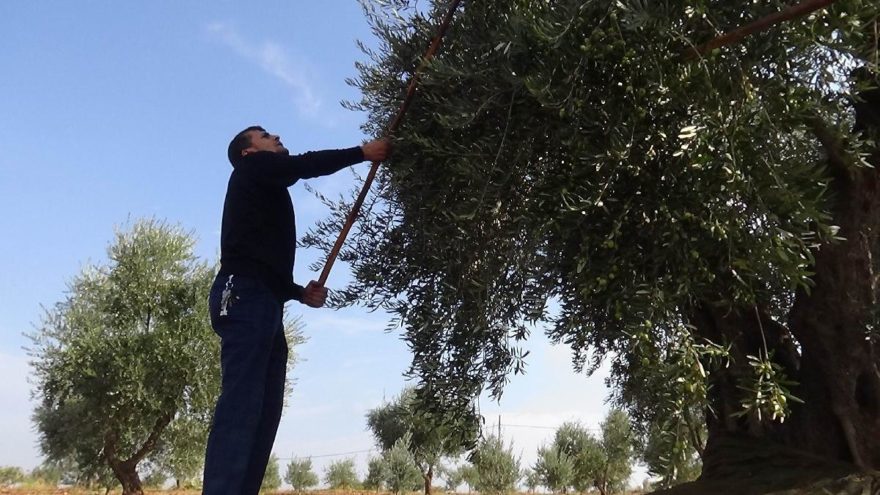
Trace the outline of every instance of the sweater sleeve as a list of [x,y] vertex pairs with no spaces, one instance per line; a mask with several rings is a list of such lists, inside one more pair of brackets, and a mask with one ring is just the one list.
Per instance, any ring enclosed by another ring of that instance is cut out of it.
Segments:
[[285,300],[295,300],[299,302],[303,302],[304,287],[298,284],[294,283],[289,287],[289,291],[286,295]]
[[348,166],[364,161],[363,151],[359,146],[346,149],[317,151],[296,155],[286,155],[269,152],[258,152],[246,156],[244,162],[250,171],[257,180],[275,185],[291,186],[298,180],[330,175]]

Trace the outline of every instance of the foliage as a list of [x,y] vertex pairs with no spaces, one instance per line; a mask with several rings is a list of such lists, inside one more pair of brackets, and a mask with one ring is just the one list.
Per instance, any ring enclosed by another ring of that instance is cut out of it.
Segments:
[[495,436],[490,436],[483,439],[472,454],[472,462],[476,473],[475,488],[481,493],[489,495],[506,494],[514,491],[517,483],[521,477],[520,463],[519,459],[513,455],[513,445],[505,447],[503,440]]
[[477,470],[474,465],[470,464],[464,464],[459,467],[457,471],[461,479],[469,488],[474,489],[478,489],[479,483],[479,474]]
[[65,479],[67,474],[64,469],[62,463],[50,462],[45,462],[40,465],[32,469],[29,475],[31,480],[51,486],[56,486],[64,480],[65,482],[74,481]]
[[583,426],[577,423],[565,423],[558,428],[551,445],[540,448],[534,470],[541,484],[554,492],[566,492],[569,487],[579,493],[586,493],[594,488],[603,493],[618,492],[624,489],[631,473],[631,465],[633,460],[635,439],[627,414],[620,410],[611,410],[601,425],[601,437],[597,439]]
[[278,458],[273,454],[271,454],[264,476],[261,486],[260,491],[273,491],[279,489],[282,482],[279,469]]
[[306,459],[295,459],[291,460],[287,467],[284,479],[296,492],[302,492],[309,488],[316,486],[319,482],[317,474],[313,472],[311,458]]
[[457,455],[462,451],[460,438],[466,427],[462,427],[463,422],[450,420],[438,411],[429,411],[421,408],[417,390],[413,388],[406,388],[401,392],[400,396],[385,404],[369,411],[367,415],[367,424],[380,448],[386,453],[402,439],[407,439],[406,446],[428,487],[432,481],[433,473],[443,457]]
[[[198,261],[191,252],[195,241],[189,233],[155,220],[140,220],[127,231],[119,231],[108,251],[109,264],[86,267],[71,283],[67,298],[47,312],[30,348],[36,384],[35,395],[41,399],[33,416],[40,434],[41,448],[50,460],[74,459],[84,479],[105,478],[112,467],[126,463],[129,469],[158,452],[202,451],[212,410],[219,390],[219,345],[208,323],[206,299],[213,273],[211,267]],[[175,432],[191,431],[186,443],[164,436],[168,430]]]
[[[526,469],[523,473],[524,484],[526,488],[528,493],[534,493],[539,486],[542,486],[542,482],[541,477],[538,472],[534,469]],[[540,457],[540,449],[539,451],[539,459]]]
[[151,469],[143,479],[143,484],[145,487],[154,488],[152,489],[160,488],[164,485],[168,478],[167,474],[160,469]]
[[538,451],[538,458],[534,466],[532,471],[527,474],[526,479],[531,492],[538,485],[544,486],[553,493],[565,493],[572,482],[574,474],[574,464],[570,456],[564,452],[552,447],[541,447]]
[[331,462],[325,469],[325,476],[324,480],[328,484],[330,489],[341,489],[345,490],[357,487],[359,482],[355,469],[354,460],[349,458]]
[[[700,308],[760,308],[783,323],[797,291],[810,293],[816,249],[839,241],[829,206],[831,174],[810,123],[818,116],[842,145],[854,168],[862,167],[870,143],[846,130],[852,125],[850,68],[876,60],[874,23],[880,8],[873,0],[841,0],[823,12],[781,25],[689,63],[681,54],[721,32],[778,10],[779,2],[566,0],[547,2],[492,0],[466,3],[453,24],[436,59],[425,68],[417,97],[396,137],[396,153],[380,171],[364,215],[340,257],[352,265],[355,281],[335,295],[335,304],[359,304],[393,311],[413,352],[412,372],[439,403],[464,412],[485,388],[499,397],[510,374],[523,370],[525,355],[520,346],[535,323],[547,324],[549,338],[572,348],[574,368],[591,372],[609,355],[617,356],[611,371],[618,405],[628,408],[644,433],[651,422],[672,421],[676,413],[700,406],[711,368],[668,366],[683,345],[727,347],[723,338],[708,343],[694,337],[689,321]],[[348,105],[370,113],[366,130],[377,135],[392,120],[406,85],[448,2],[363,2],[378,42],[351,82],[363,92],[363,100]],[[754,368],[740,381],[743,411],[783,419],[794,401],[792,370],[773,367],[774,358],[767,352],[730,364]],[[312,230],[304,242],[328,250],[346,205],[329,202],[335,216]],[[694,390],[677,403],[638,399],[662,396],[670,383]]]
[[394,443],[392,447],[383,453],[383,459],[385,467],[385,484],[388,490],[396,494],[417,490],[422,488],[424,482],[423,475],[416,462],[415,458],[408,448],[411,443],[411,433],[406,433]]
[[[666,489],[678,484],[695,480],[700,474],[702,463],[697,451],[687,439],[691,437],[689,432],[678,432],[664,429],[655,425],[651,429],[644,446],[641,456],[648,469],[648,474],[659,479],[653,485],[659,489]],[[683,438],[683,442],[676,441]]]
[[10,486],[23,481],[25,477],[24,471],[20,467],[10,466],[0,466],[0,486]]
[[602,436],[599,450],[600,456],[597,456],[600,461],[599,468],[594,477],[596,487],[602,494],[623,492],[627,487],[627,483],[631,475],[635,440],[629,418],[625,412],[614,408],[608,414],[601,424],[601,430]]
[[363,489],[381,491],[385,486],[385,481],[388,475],[387,470],[387,466],[383,457],[371,457],[368,461],[367,474],[362,484]]
[[446,465],[442,465],[439,470],[439,475],[443,478],[445,491],[452,493],[455,493],[460,485],[465,482],[464,477],[463,470],[466,466],[457,467]]
[[[577,492],[586,492],[593,486],[603,465],[603,459],[606,455],[602,448],[601,442],[593,437],[584,426],[577,423],[565,423],[557,429],[555,434],[552,449],[556,452],[557,462],[563,464],[568,460],[571,464],[571,476],[569,485]],[[568,485],[561,484],[556,487],[563,489]]]

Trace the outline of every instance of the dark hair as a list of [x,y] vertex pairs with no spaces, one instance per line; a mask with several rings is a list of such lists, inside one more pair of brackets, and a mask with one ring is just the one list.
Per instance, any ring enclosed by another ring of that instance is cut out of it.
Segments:
[[242,157],[242,151],[251,145],[251,140],[249,132],[254,131],[266,132],[261,126],[251,126],[237,133],[236,135],[229,144],[227,155],[230,163],[234,166],[238,165]]

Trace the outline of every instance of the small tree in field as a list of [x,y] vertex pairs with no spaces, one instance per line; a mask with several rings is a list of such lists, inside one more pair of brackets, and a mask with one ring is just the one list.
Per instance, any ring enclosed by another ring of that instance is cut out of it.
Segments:
[[451,493],[455,493],[457,489],[464,481],[463,473],[461,468],[457,468],[453,466],[443,466],[439,471],[440,476],[444,479],[445,490]]
[[353,459],[346,459],[342,460],[334,461],[325,469],[325,481],[331,489],[350,489],[356,487],[359,483],[356,472]]
[[398,494],[419,489],[423,480],[422,474],[416,463],[415,458],[409,450],[408,446],[411,440],[411,436],[408,432],[396,442],[391,449],[387,450],[383,455],[386,472],[386,477],[385,479],[387,488],[394,493]]
[[416,389],[407,388],[394,400],[369,411],[367,415],[367,423],[375,438],[378,446],[384,451],[388,451],[402,438],[408,438],[406,446],[422,476],[425,495],[430,495],[435,471],[443,457],[457,455],[463,451],[455,435],[468,430],[463,421],[450,424],[446,418],[440,417],[436,413],[420,409]]
[[269,459],[260,490],[261,491],[274,491],[281,487],[281,478],[279,470],[278,459],[273,453]]
[[21,482],[24,478],[24,472],[21,468],[12,466],[4,466],[0,468],[0,486],[9,486]]
[[572,483],[574,475],[574,463],[567,453],[561,452],[552,446],[550,447],[541,447],[538,451],[538,458],[534,467],[527,477],[528,482],[533,485],[529,487],[531,491],[539,484],[545,487],[555,493],[560,492],[565,494],[568,488]]
[[465,464],[459,467],[458,472],[462,480],[468,487],[469,494],[472,489],[478,489],[479,483],[479,474],[476,468],[473,464]]
[[294,491],[298,492],[302,492],[309,488],[317,485],[319,481],[317,475],[313,472],[311,458],[307,459],[294,459],[288,464],[285,476],[285,481],[290,484]]
[[630,420],[626,413],[620,410],[611,410],[601,425],[602,437],[601,442],[602,462],[595,478],[595,485],[602,495],[620,492],[626,489],[632,470],[634,436],[630,424]]
[[[71,283],[67,298],[48,311],[36,333],[31,336],[34,344],[30,350],[39,403],[34,414],[42,450],[50,460],[73,459],[84,480],[105,480],[109,471],[121,484],[125,495],[143,493],[137,469],[141,461],[149,460],[161,450],[168,452],[188,448],[202,451],[212,410],[219,388],[219,344],[209,325],[206,300],[214,269],[193,257],[194,238],[180,229],[153,219],[136,222],[129,230],[119,232],[108,250],[109,264],[87,267]],[[196,425],[198,442],[182,444],[162,435],[184,423]]]
[[524,484],[526,488],[528,493],[534,493],[538,487],[542,485],[540,476],[535,470],[531,469],[526,469],[523,474]]
[[477,472],[476,489],[483,494],[504,494],[514,491],[516,484],[521,477],[520,464],[519,459],[514,456],[512,445],[506,448],[502,440],[495,436],[490,436],[480,442],[473,454],[473,465]]
[[385,481],[387,477],[387,467],[383,457],[371,457],[368,462],[368,471],[363,483],[363,489],[381,491],[385,485]]

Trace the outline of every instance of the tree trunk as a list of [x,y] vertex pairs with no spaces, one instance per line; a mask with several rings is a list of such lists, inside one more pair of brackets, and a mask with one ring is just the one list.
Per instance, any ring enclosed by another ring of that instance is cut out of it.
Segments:
[[[844,241],[824,245],[815,251],[814,286],[810,292],[801,290],[796,295],[787,322],[776,321],[760,306],[731,309],[704,303],[688,317],[698,335],[719,343],[731,343],[732,366],[714,372],[711,378],[710,400],[714,413],[707,413],[708,434],[702,478],[711,479],[722,474],[730,456],[727,439],[767,440],[819,456],[852,463],[862,468],[880,469],[880,336],[878,303],[880,272],[880,148],[875,148],[867,159],[874,168],[856,167],[853,158],[841,155],[844,147],[817,133],[827,153],[831,176],[833,223],[840,227],[839,235]],[[753,415],[734,417],[732,413],[741,409],[742,390],[738,388],[739,380],[751,373],[745,356],[763,354],[769,350],[773,361],[784,369],[787,376],[800,384],[791,390],[805,404],[792,404],[790,417],[783,423]],[[880,138],[880,89],[871,89],[860,94],[860,101],[855,103],[856,131]],[[862,69],[861,79],[876,77]]]
[[432,491],[433,469],[433,465],[430,465],[427,470],[423,475],[424,483],[424,495],[431,495]]
[[143,495],[143,488],[137,472],[135,466],[124,464],[121,470],[115,472],[117,478],[121,481],[123,489],[122,495]]

